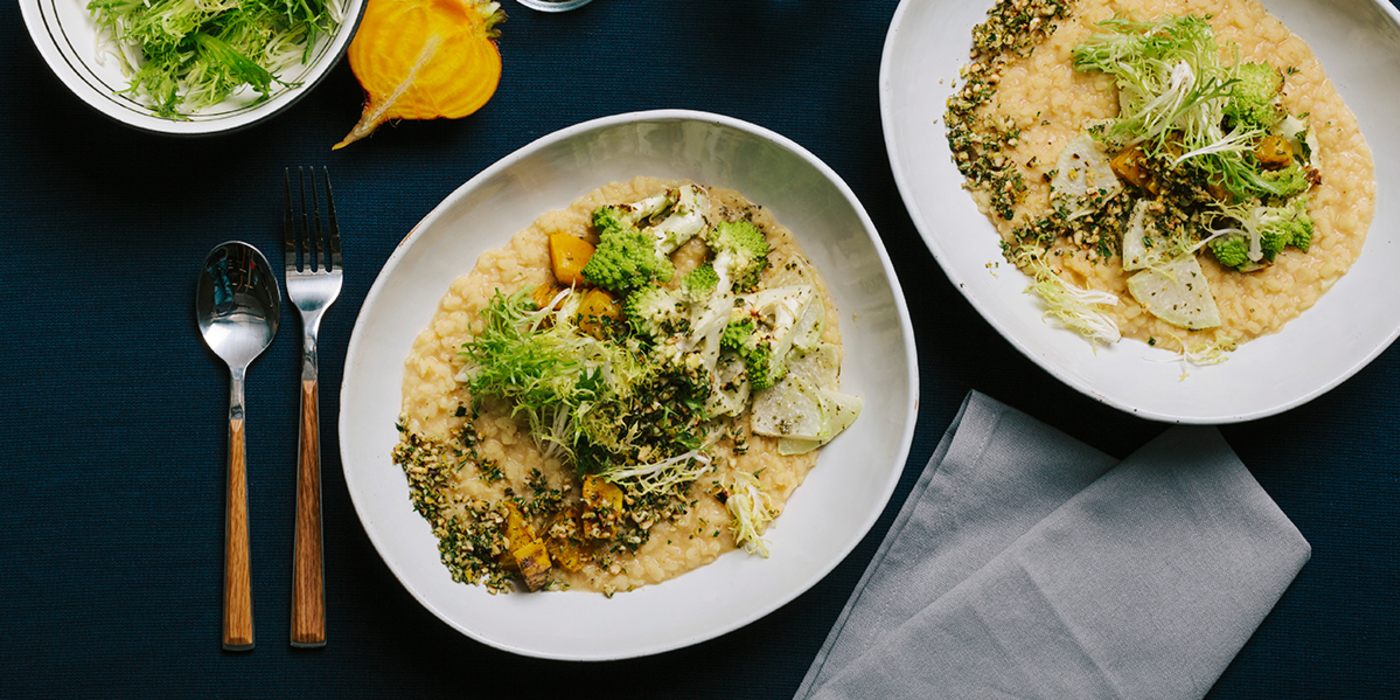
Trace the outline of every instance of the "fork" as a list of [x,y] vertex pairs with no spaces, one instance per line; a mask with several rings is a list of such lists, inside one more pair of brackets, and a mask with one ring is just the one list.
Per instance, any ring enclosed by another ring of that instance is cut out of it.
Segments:
[[318,337],[322,314],[337,298],[342,286],[342,260],[340,239],[328,169],[322,168],[327,225],[323,229],[318,200],[315,168],[310,168],[310,176],[299,166],[298,171],[299,226],[295,213],[289,168],[284,170],[284,250],[286,287],[289,298],[300,312],[303,331],[303,357],[301,378],[299,447],[297,477],[290,643],[294,647],[320,647],[326,644],[319,428]]

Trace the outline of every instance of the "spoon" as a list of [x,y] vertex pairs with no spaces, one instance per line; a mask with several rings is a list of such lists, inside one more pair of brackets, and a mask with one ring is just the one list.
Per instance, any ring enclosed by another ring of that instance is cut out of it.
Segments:
[[197,284],[196,313],[200,330],[206,342],[229,367],[231,373],[226,513],[223,621],[223,649],[235,651],[250,650],[254,645],[250,574],[244,424],[244,377],[247,367],[273,341],[280,318],[280,289],[265,257],[255,248],[238,240],[217,245],[206,258]]

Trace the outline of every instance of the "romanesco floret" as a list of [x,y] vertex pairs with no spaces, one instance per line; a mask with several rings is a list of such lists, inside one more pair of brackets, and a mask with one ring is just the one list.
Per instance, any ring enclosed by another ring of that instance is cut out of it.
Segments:
[[1265,128],[1271,127],[1282,115],[1278,102],[1284,77],[1269,63],[1241,63],[1235,69],[1236,82],[1231,85],[1231,96],[1225,105],[1225,113],[1236,125],[1247,129],[1256,127]]
[[582,273],[587,280],[602,288],[621,293],[657,281],[669,281],[674,274],[674,267],[668,257],[657,249],[654,237],[638,229],[628,221],[625,210],[615,207],[602,207],[594,211],[593,222],[598,231],[600,241],[593,254],[583,268]]
[[625,292],[651,282],[667,282],[675,274],[669,255],[708,226],[709,198],[704,189],[692,184],[687,184],[658,195],[635,202],[600,207],[593,212],[593,224],[600,236],[600,243],[583,271],[584,277],[598,286],[617,292]]
[[624,229],[628,227],[635,227],[635,221],[630,211],[624,206],[605,206],[595,209],[592,215],[592,224],[600,234],[605,231],[610,231]]
[[[602,207],[594,212],[594,225],[600,227],[606,224],[615,226],[625,224],[642,228],[644,223],[664,212],[674,201],[666,192],[632,202],[615,204]],[[606,218],[605,222],[599,221],[600,217]]]
[[1271,207],[1265,208],[1257,214],[1261,237],[1261,245],[1264,257],[1271,261],[1287,246],[1293,246],[1306,253],[1310,245],[1314,228],[1314,221],[1306,212],[1306,200],[1299,198],[1282,207]]
[[647,284],[630,292],[624,302],[623,311],[628,321],[637,334],[654,341],[685,332],[688,328],[688,305],[686,300],[673,291],[651,284]]
[[786,374],[788,356],[793,346],[793,340],[806,331],[802,326],[807,320],[806,308],[816,300],[815,289],[806,285],[792,285],[767,289],[738,297],[721,339],[722,346],[733,350],[744,360],[753,389],[758,390],[770,387]]
[[1253,174],[1254,183],[1259,189],[1276,197],[1289,197],[1304,192],[1312,186],[1312,180],[1309,170],[1305,168],[1295,160],[1288,166],[1274,170],[1261,170]]
[[755,322],[750,318],[733,318],[725,328],[721,336],[720,344],[722,349],[732,350],[738,352],[743,348],[746,342],[755,333]]
[[771,341],[771,337],[757,332],[755,324],[751,322],[740,322],[727,325],[723,338],[727,349],[732,350],[743,362],[745,373],[755,391],[772,387],[786,373],[786,363],[776,361]]
[[1267,206],[1253,202],[1224,209],[1223,213],[1237,223],[1236,227],[1225,229],[1228,233],[1211,241],[1210,248],[1222,265],[1247,271],[1274,260],[1283,249],[1290,245],[1304,252],[1310,247],[1315,224],[1306,211],[1307,199],[1299,197],[1279,206]]
[[1308,253],[1315,229],[1313,219],[1305,214],[1300,218],[1294,219],[1293,230],[1289,244],[1303,252]]
[[744,360],[747,374],[754,390],[759,390],[771,387],[786,374],[786,364],[777,362],[770,347],[759,345],[739,354]]
[[767,259],[770,249],[763,232],[752,223],[747,221],[722,222],[710,229],[705,240],[714,253],[712,265],[720,281],[728,283],[728,288],[740,292],[752,290],[757,286],[760,274],[767,265]]
[[680,288],[683,294],[691,301],[699,301],[707,298],[714,294],[717,288],[719,279],[712,265],[705,263],[696,268],[682,278]]
[[1242,235],[1229,235],[1213,239],[1209,244],[1212,252],[1220,263],[1225,266],[1238,269],[1247,267],[1251,262],[1248,255],[1249,246],[1246,237]]

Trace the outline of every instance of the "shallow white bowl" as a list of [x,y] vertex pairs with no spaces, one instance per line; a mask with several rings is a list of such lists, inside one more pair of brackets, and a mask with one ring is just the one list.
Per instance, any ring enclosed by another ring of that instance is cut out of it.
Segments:
[[[340,448],[348,489],[368,535],[388,565],[413,596],[449,625],[487,644],[526,655],[573,660],[615,659],[657,653],[706,640],[758,619],[802,593],[833,569],[856,545],[882,512],[905,464],[914,429],[918,382],[913,333],[896,277],[866,213],[849,189],[831,169],[793,142],[759,127],[717,115],[684,110],[615,115],[574,126],[543,138],[504,158],[464,184],[422,220],[393,253],[369,293],[350,339],[341,398]],[[561,208],[598,186],[644,174],[733,188],[769,209],[796,237],[826,278],[839,309],[846,352],[842,389],[865,397],[865,409],[854,425],[821,451],[819,462],[768,533],[773,557],[765,559],[738,551],[725,554],[712,564],[662,584],[608,598],[585,592],[490,595],[481,587],[454,583],[441,562],[427,523],[411,508],[405,476],[389,457],[396,442],[404,359],[453,279],[471,270],[480,252],[500,247],[543,212]]]
[[991,0],[969,3],[958,0],[902,0],[886,38],[880,76],[880,98],[886,144],[897,185],[921,235],[946,274],[987,321],[1024,354],[1070,386],[1105,403],[1146,418],[1183,423],[1230,423],[1268,416],[1307,402],[1354,374],[1390,345],[1400,332],[1400,245],[1395,236],[1396,208],[1389,195],[1400,182],[1400,143],[1391,124],[1400,101],[1400,34],[1397,11],[1386,2],[1369,0],[1266,0],[1265,6],[1312,46],[1337,89],[1356,115],[1375,158],[1379,197],[1374,222],[1360,258],[1348,274],[1313,307],[1285,326],[1281,332],[1248,342],[1219,365],[1189,368],[1190,376],[1181,380],[1183,365],[1170,353],[1128,340],[1097,352],[1077,334],[1046,325],[1036,299],[1023,293],[1028,279],[1006,263],[989,270],[988,263],[1003,262],[995,230],[961,187],[962,178],[952,162],[941,118],[959,70],[967,61],[972,27],[984,19]]
[[309,61],[289,68],[278,74],[278,78],[290,85],[275,85],[269,99],[254,104],[257,91],[246,88],[223,102],[180,120],[158,117],[135,99],[118,93],[128,87],[131,82],[123,75],[117,59],[100,57],[96,26],[87,9],[87,0],[19,0],[22,16],[36,47],[56,77],[82,101],[102,114],[117,121],[145,131],[177,135],[205,135],[237,130],[262,121],[288,108],[320,82],[345,52],[353,37],[367,0],[344,0],[344,20],[334,35],[320,37]]

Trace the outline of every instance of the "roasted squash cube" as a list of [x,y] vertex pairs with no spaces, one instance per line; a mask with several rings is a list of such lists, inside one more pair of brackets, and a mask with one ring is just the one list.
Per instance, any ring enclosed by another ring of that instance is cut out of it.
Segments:
[[514,502],[507,501],[506,537],[508,549],[529,590],[538,590],[544,586],[548,579],[548,573],[552,565],[543,539],[538,536],[534,529]]
[[1270,135],[1262,139],[1254,150],[1254,156],[1264,168],[1273,170],[1283,168],[1291,165],[1293,157],[1292,147],[1284,136],[1276,135]]
[[591,288],[585,294],[578,311],[578,328],[600,339],[604,338],[615,324],[620,324],[623,316],[620,301],[609,292],[599,288]]
[[548,549],[555,565],[567,571],[579,571],[591,557],[591,549],[583,544],[580,523],[581,510],[577,506],[559,511],[551,520],[544,532]]
[[1146,155],[1140,147],[1132,147],[1119,153],[1111,159],[1110,166],[1114,173],[1122,180],[1137,187],[1146,189],[1151,187],[1152,181],[1151,173],[1146,166]]
[[604,539],[615,535],[622,517],[625,495],[619,487],[594,475],[586,475],[582,481],[583,510],[580,518],[583,534],[590,539]]
[[559,284],[567,286],[585,283],[581,270],[594,253],[594,246],[586,240],[567,233],[555,233],[549,237],[550,258],[554,275]]
[[549,306],[552,301],[564,290],[564,287],[556,284],[543,284],[536,287],[532,293],[532,299],[539,308],[543,309]]

